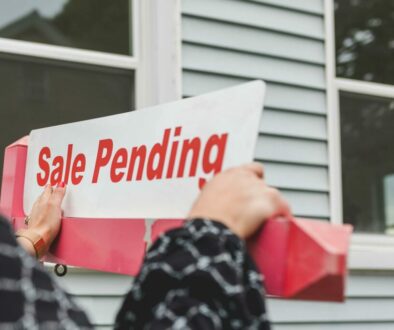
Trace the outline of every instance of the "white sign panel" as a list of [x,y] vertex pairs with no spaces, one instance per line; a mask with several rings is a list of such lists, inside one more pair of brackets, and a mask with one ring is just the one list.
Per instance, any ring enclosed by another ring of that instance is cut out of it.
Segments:
[[184,218],[204,183],[215,174],[227,168],[252,161],[256,142],[265,89],[265,85],[259,80],[235,87],[196,97],[128,113],[35,130],[30,133],[24,195],[24,209],[28,215],[35,200],[46,184],[56,185],[61,182],[67,183],[67,194],[63,205],[65,217],[99,218]]

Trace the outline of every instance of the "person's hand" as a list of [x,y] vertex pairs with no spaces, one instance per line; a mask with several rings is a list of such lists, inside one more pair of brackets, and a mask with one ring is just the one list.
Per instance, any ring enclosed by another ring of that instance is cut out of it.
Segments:
[[62,212],[61,208],[61,204],[65,195],[66,189],[64,184],[59,184],[57,187],[53,188],[49,185],[46,186],[43,192],[34,203],[32,210],[29,216],[28,229],[40,235],[44,240],[48,249],[51,244],[58,234],[60,229]]
[[267,186],[263,179],[263,167],[256,162],[246,165],[230,169],[216,175],[211,181],[206,184],[190,211],[188,217],[193,218],[200,217],[207,218],[221,222],[241,238],[245,239],[253,234],[262,224],[266,219],[280,215],[287,216],[291,215],[289,206],[277,189]]

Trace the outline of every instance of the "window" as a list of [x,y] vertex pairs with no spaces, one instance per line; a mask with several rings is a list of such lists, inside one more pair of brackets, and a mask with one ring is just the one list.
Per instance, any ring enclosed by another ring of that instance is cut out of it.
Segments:
[[338,77],[368,81],[386,84],[394,84],[394,38],[393,34],[394,28],[394,2],[385,0],[346,0],[348,1],[335,0],[335,32],[336,54],[336,72]]
[[[335,161],[340,156],[340,162],[336,176],[331,173],[332,187],[339,187],[331,191],[331,195],[343,196],[339,199],[332,197],[332,208],[342,209],[343,222],[353,224],[356,233],[377,234],[394,234],[394,150],[392,143],[394,135],[394,36],[392,32],[394,28],[394,2],[384,0],[372,0],[368,1],[356,0],[343,1],[339,0],[331,0],[328,9],[332,10],[335,35],[332,38],[335,43],[335,62],[332,69],[333,89],[331,106],[329,116],[333,134],[338,134],[337,148],[331,147],[332,160],[330,164],[335,175]],[[335,146],[335,136],[331,136],[331,144]],[[339,109],[335,116],[336,104]],[[341,185],[335,185],[338,180]]]
[[394,99],[344,92],[340,92],[340,115],[341,129],[343,206],[344,221],[353,224],[357,232],[378,233],[393,233],[394,226],[394,150],[392,141],[394,141]]
[[180,36],[176,33],[180,28],[180,15],[179,0],[151,0],[82,0],[0,0],[0,173],[2,173],[2,160],[5,147],[34,129],[124,112],[149,105],[179,98],[180,64]]
[[326,33],[325,48],[326,52],[327,114],[329,137],[328,149],[329,154],[330,210],[332,223],[349,223],[354,225],[355,233],[352,237],[349,262],[350,269],[373,270],[394,270],[394,151],[392,140],[394,136],[394,80],[393,76],[394,58],[394,2],[383,0],[325,0],[325,29]]
[[134,108],[134,75],[133,71],[115,68],[41,59],[6,54],[8,55],[0,55],[0,139],[3,150],[6,145],[29,133],[31,129],[50,126],[128,111]]
[[116,0],[112,1],[102,0],[86,0],[82,1],[70,0],[22,0],[18,1],[0,0],[0,37],[68,47],[92,50],[127,55],[132,55],[132,6],[128,0]]

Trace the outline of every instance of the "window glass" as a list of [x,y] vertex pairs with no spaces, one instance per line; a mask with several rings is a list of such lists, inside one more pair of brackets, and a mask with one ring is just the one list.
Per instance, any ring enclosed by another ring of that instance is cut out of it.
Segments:
[[129,0],[10,0],[0,0],[0,37],[35,42],[77,48],[93,50],[127,55],[132,54],[130,6]]
[[337,76],[347,78],[389,84],[394,84],[394,1],[390,0],[335,0],[335,27]]
[[384,208],[386,223],[386,232],[390,234],[394,234],[394,173],[390,174],[388,174],[384,176],[383,182],[384,186],[384,190],[383,194],[384,198]]
[[342,161],[342,169],[344,221],[353,224],[357,232],[394,233],[394,109],[394,99],[381,98],[340,92],[340,106]]
[[0,55],[0,173],[2,173],[2,163],[5,147],[19,138],[28,134],[33,129],[99,117],[129,111],[134,108],[134,80],[132,71],[94,66],[68,63],[64,62],[41,60],[30,58]]

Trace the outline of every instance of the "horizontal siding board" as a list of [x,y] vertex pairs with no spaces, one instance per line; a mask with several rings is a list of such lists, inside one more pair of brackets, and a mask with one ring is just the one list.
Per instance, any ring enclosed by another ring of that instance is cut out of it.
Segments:
[[313,141],[292,138],[260,135],[257,142],[255,153],[255,158],[260,160],[277,161],[304,164],[317,165],[321,165],[325,166],[328,165],[328,157],[327,142]]
[[95,325],[106,325],[106,326],[114,324],[115,318],[119,309],[120,309],[123,299],[123,297],[96,297],[98,296],[87,297],[79,297],[76,301],[79,306],[84,309],[88,316],[90,321]]
[[262,115],[260,125],[260,132],[268,134],[277,134],[287,136],[291,136],[303,138],[323,140],[327,140],[327,125],[326,118],[322,116],[287,112],[268,109],[265,109]]
[[244,0],[247,1],[252,1],[271,5],[278,6],[294,10],[296,10],[322,15],[324,14],[324,0]]
[[325,219],[329,219],[329,198],[328,193],[309,192],[303,191],[293,191],[289,190],[281,189],[281,191],[284,197],[289,203],[292,209],[292,213],[296,216],[311,218]]
[[[394,299],[389,299],[369,298],[367,299],[347,299],[345,303],[329,303],[317,302],[295,301],[289,301],[274,299],[268,299],[268,307],[270,318],[273,322],[290,323],[296,323],[301,322],[305,323],[320,322],[324,323],[335,322],[365,322],[379,321],[394,322],[394,315],[393,311],[394,305]],[[374,329],[372,325],[370,329]]]
[[[394,298],[394,274],[367,274],[369,273],[361,275],[351,275],[347,282],[346,295],[349,297],[362,297],[366,298],[370,297],[375,298],[381,297],[382,298]],[[394,305],[393,308],[394,311]]]
[[268,84],[267,91],[266,102],[266,106],[269,106],[284,109],[315,113],[326,114],[326,97],[324,91],[318,91],[308,90],[294,86],[285,86],[277,84]]
[[326,167],[302,166],[304,165],[286,164],[264,162],[263,164],[265,171],[265,178],[268,184],[275,187],[285,189],[293,189],[311,191],[319,191],[328,192],[329,188],[328,175],[328,168]]
[[[268,81],[264,106],[274,108],[320,114],[325,114],[325,92],[291,86],[276,84]],[[190,96],[198,95],[247,82],[250,79],[231,77],[214,74],[184,70],[183,73],[183,95]]]
[[269,6],[264,6],[264,4],[252,2],[235,0],[182,0],[182,12],[185,14],[225,21],[238,24],[245,25],[274,30],[286,33],[299,35],[311,38],[324,39],[324,26],[322,18],[317,16]]
[[[187,69],[212,73],[216,73],[252,79],[264,79],[278,83],[293,84],[299,86],[304,86],[310,88],[318,88],[323,89],[325,86],[325,75],[323,66],[314,65],[268,57],[231,51],[209,47],[204,47],[191,44],[183,43],[182,52],[183,50],[183,68]],[[217,61],[213,61],[212,58],[217,58]]]
[[188,97],[202,94],[230,87],[250,81],[250,79],[238,77],[231,77],[223,75],[213,74],[208,73],[204,72],[199,72],[192,70],[187,70],[183,68],[182,77],[182,89],[183,95]]
[[104,295],[124,295],[131,287],[133,279],[131,276],[121,275],[78,269],[69,269],[67,276],[57,278],[58,281],[66,291],[72,295],[95,295],[99,296]]
[[182,21],[182,39],[187,42],[197,43],[205,45],[221,47],[247,52],[258,53],[264,55],[276,56],[299,61],[304,61],[319,64],[324,64],[324,42],[294,36],[284,35],[279,33],[248,27],[238,26],[228,23],[209,20],[185,16]]

